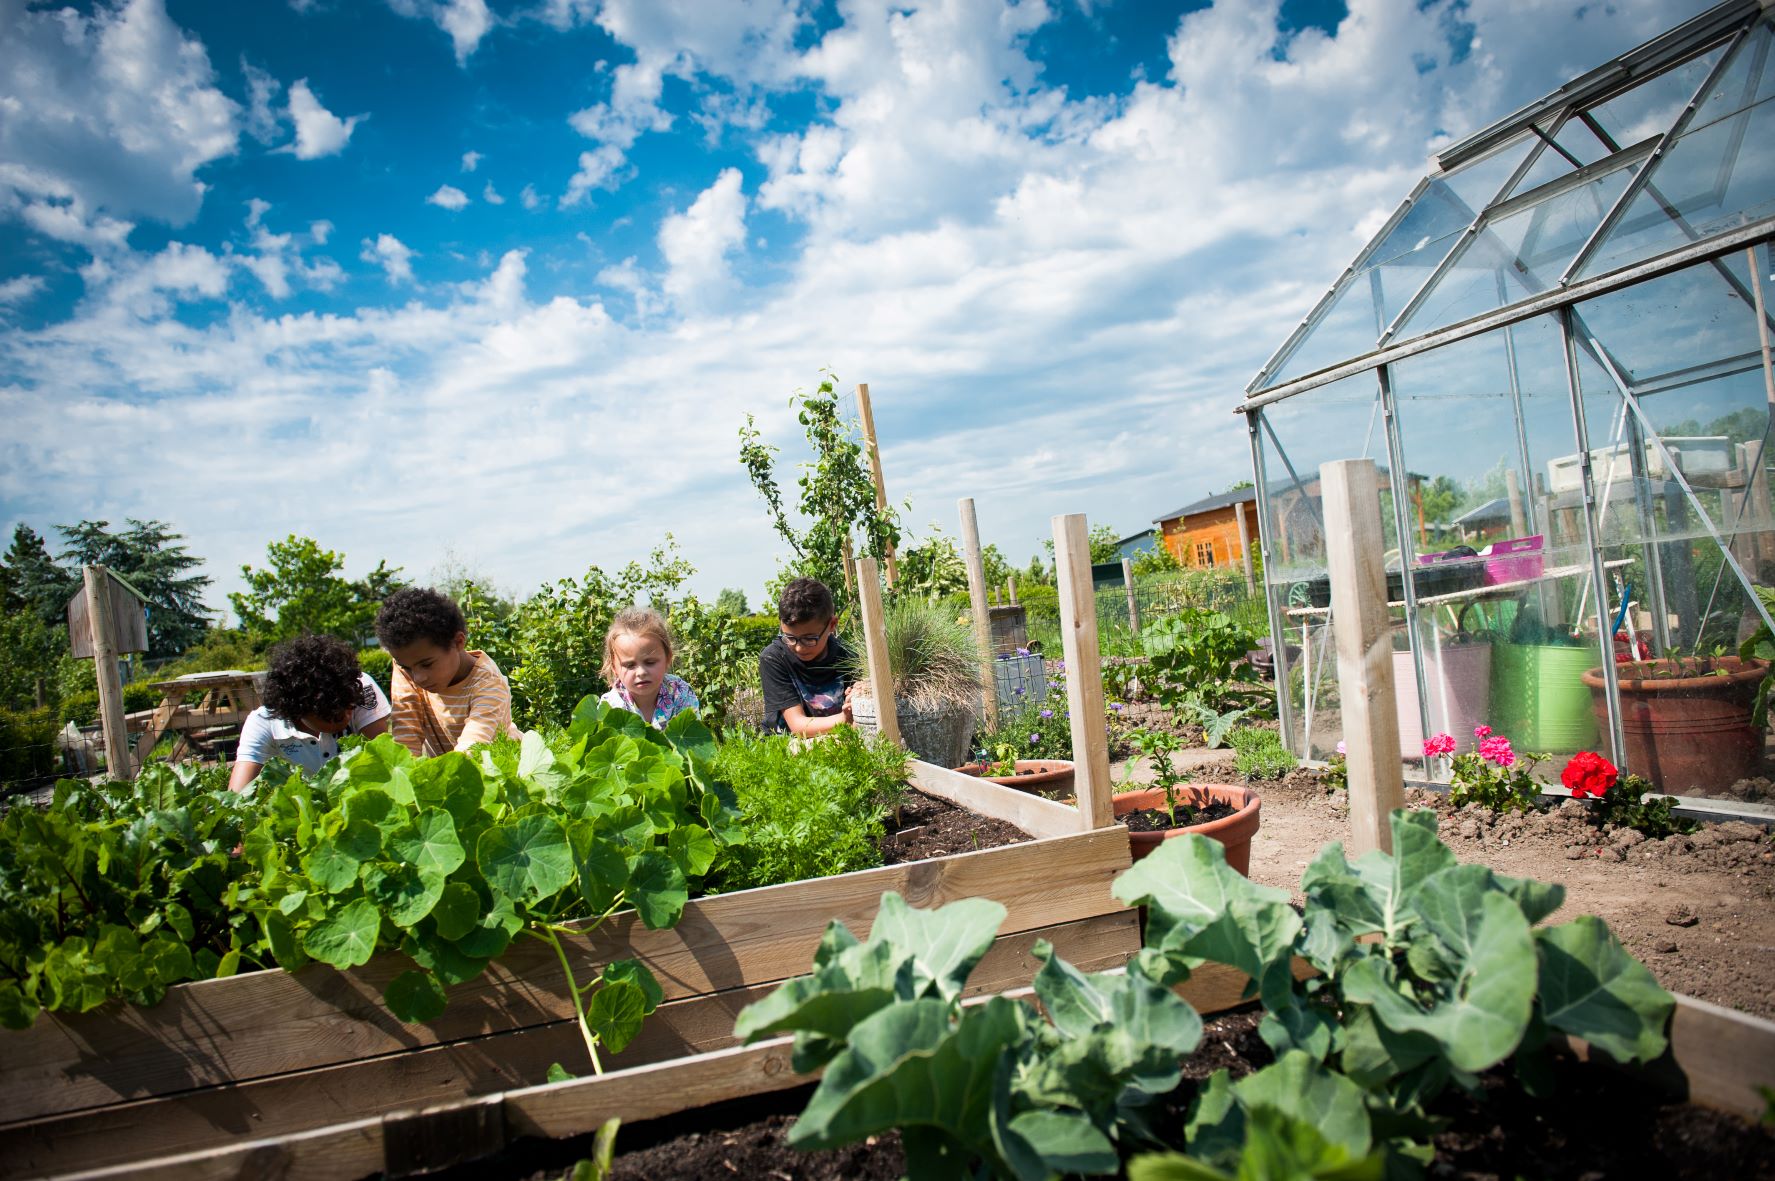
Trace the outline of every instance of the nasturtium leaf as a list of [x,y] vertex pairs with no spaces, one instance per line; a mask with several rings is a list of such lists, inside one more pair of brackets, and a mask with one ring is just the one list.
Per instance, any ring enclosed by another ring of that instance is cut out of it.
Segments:
[[385,791],[374,788],[364,788],[357,791],[344,801],[343,810],[348,820],[364,820],[385,831],[396,827],[405,820],[405,811],[397,806],[393,798]]
[[0,981],[0,1027],[17,1030],[27,1029],[32,1025],[39,1010],[39,1004],[26,994],[17,980]]
[[686,879],[676,863],[663,853],[649,851],[636,858],[631,875],[629,889],[630,897],[643,924],[650,929],[670,928],[676,924],[689,897]]
[[523,920],[515,913],[508,899],[496,898],[493,907],[483,915],[475,928],[456,941],[463,954],[485,959],[495,958],[506,950],[515,934],[523,925]]
[[571,849],[562,825],[550,816],[532,814],[508,823],[494,825],[481,835],[477,848],[477,860],[489,886],[510,898],[535,901],[554,896],[574,878],[574,867]]
[[629,804],[616,807],[604,818],[600,826],[605,836],[631,846],[649,845],[654,831],[647,816],[638,805]]
[[1539,1009],[1542,1020],[1549,1026],[1584,1040],[1622,1062],[1648,1062],[1660,1056],[1666,1047],[1665,1031],[1675,999],[1657,983],[1650,971],[1627,952],[1599,917],[1585,915],[1566,923],[1535,932],[1539,963]]
[[408,970],[395,977],[386,988],[384,998],[389,1010],[400,1020],[409,1024],[429,1022],[442,1015],[447,1005],[447,998],[442,985],[429,972]]
[[391,854],[423,871],[446,875],[455,871],[465,861],[466,855],[457,837],[454,823],[450,814],[442,808],[427,807],[416,814],[412,820],[389,833],[386,843]]
[[663,989],[649,969],[640,960],[624,959],[610,962],[603,970],[602,977],[607,982],[626,981],[636,986],[641,992],[643,1000],[643,1014],[651,1014],[664,999]]
[[438,934],[446,940],[458,940],[475,928],[481,916],[480,898],[472,887],[462,882],[447,882],[430,914]]
[[195,964],[191,951],[185,943],[164,932],[161,935],[146,942],[143,947],[143,957],[149,978],[154,984],[169,985],[193,977]]
[[434,974],[443,985],[453,985],[473,979],[481,974],[489,960],[466,954],[459,945],[444,938],[424,923],[408,932],[401,944],[401,950],[422,967]]
[[381,926],[380,916],[375,905],[366,899],[360,898],[347,904],[317,923],[303,935],[302,946],[308,955],[341,970],[362,965],[373,956]]
[[643,988],[630,980],[620,979],[603,984],[593,995],[586,1009],[587,1023],[603,1044],[616,1053],[625,1048],[640,1030],[646,1010]]
[[163,908],[167,923],[182,941],[189,943],[196,938],[195,922],[189,910],[178,901],[168,901]]
[[295,934],[294,927],[290,919],[280,913],[269,913],[261,917],[266,940],[278,965],[289,971],[293,971],[309,962],[310,957]]
[[363,868],[362,877],[366,894],[397,927],[409,928],[428,915],[442,894],[445,882],[442,874],[405,865],[386,863],[370,863]]
[[381,852],[381,831],[365,818],[337,818],[337,814],[329,814],[327,821],[328,827],[337,826],[337,831],[316,841],[311,852],[303,858],[302,868],[313,882],[329,893],[343,893],[357,880],[360,864]]
[[292,915],[303,906],[309,896],[307,891],[297,890],[283,896],[278,902],[278,911],[285,915]]
[[467,753],[453,751],[415,763],[409,772],[416,803],[424,807],[443,809],[457,826],[465,825],[481,808],[485,786],[482,773]]
[[410,773],[423,764],[423,760],[417,760],[407,748],[385,733],[364,744],[350,756],[348,764],[351,782],[360,786],[376,786],[387,792],[396,803],[405,806],[412,806],[416,800]]
[[716,856],[717,847],[708,830],[699,825],[687,824],[673,828],[668,838],[667,851],[688,878],[700,877],[706,872]]
[[564,1068],[559,1062],[550,1064],[545,1076],[546,1082],[552,1084],[570,1081],[578,1077]]
[[615,905],[629,881],[629,864],[621,846],[601,835],[600,827],[595,821],[581,820],[570,825],[569,834],[577,872],[580,894],[595,913],[601,914]]

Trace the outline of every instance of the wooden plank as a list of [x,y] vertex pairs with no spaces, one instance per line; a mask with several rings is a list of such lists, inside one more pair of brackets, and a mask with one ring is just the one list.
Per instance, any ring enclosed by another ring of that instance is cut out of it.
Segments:
[[1123,575],[1128,621],[1131,632],[1138,637],[1141,626],[1135,582],[1131,559],[1125,557],[1120,561]]
[[1082,514],[1052,517],[1055,546],[1055,560],[1075,776],[1075,789],[1082,827],[1099,829],[1114,823],[1109,766],[1107,725],[1086,519]]
[[[856,398],[865,445],[869,459],[878,512],[885,512],[888,504],[878,441],[872,411],[872,404],[867,383],[859,383],[856,389]],[[887,586],[892,589],[897,583],[897,563],[895,546],[890,542],[887,548],[886,559]]]
[[919,760],[912,763],[912,782],[924,793],[948,800],[981,815],[1006,821],[1037,837],[1056,836],[1079,831],[1081,820],[1076,807]]
[[1347,755],[1352,857],[1377,848],[1391,853],[1390,812],[1404,806],[1401,746],[1394,689],[1391,630],[1388,617],[1383,535],[1379,510],[1380,483],[1373,460],[1345,460],[1326,463],[1320,469],[1342,718]]
[[88,606],[87,619],[91,641],[107,760],[107,772],[112,778],[126,780],[134,778],[135,765],[129,745],[125,723],[112,602],[112,581],[103,566],[83,566],[84,587]]
[[1671,1030],[1671,1053],[1688,1083],[1688,1101],[1729,1112],[1755,1122],[1765,1114],[1766,1104],[1757,1087],[1775,1087],[1775,1023],[1695,998],[1678,994]]
[[[380,997],[387,984],[409,966],[401,955],[388,954],[345,974],[317,964],[292,973],[276,970],[175,986],[159,1006],[142,1009],[119,1002],[79,1015],[42,1014],[30,1030],[0,1033],[0,1106],[7,1123],[222,1082],[262,1077],[560,1020],[572,1011],[553,951],[538,941],[521,939],[479,979],[454,987],[446,1013],[430,1025],[403,1025],[389,1014]],[[1113,912],[1109,883],[1129,864],[1125,830],[1116,828],[693,900],[673,930],[648,931],[626,912],[568,951],[586,969],[625,956],[639,957],[655,972],[669,1000],[785,978],[803,972],[829,919],[841,918],[860,934],[869,927],[884,891],[895,890],[920,907],[981,895],[1007,905],[1006,933]]]
[[149,753],[182,705],[181,699],[169,693],[162,700],[143,727],[134,749],[134,759],[138,766],[144,764]]
[[[510,1033],[44,1120],[9,1129],[0,1140],[0,1177],[91,1169],[219,1144],[248,1132],[254,1137],[279,1136],[376,1114],[428,1106],[535,1084],[556,1061],[575,1071],[583,1067],[583,1050],[575,1024],[563,1021]],[[970,979],[967,996],[990,994],[1029,984],[1039,966],[1030,951],[1038,939],[1048,939],[1063,958],[1086,972],[1122,966],[1140,945],[1137,912],[1128,910],[1001,936],[983,958]],[[779,987],[776,981],[665,1004],[648,1020],[636,1042],[605,1061],[618,1070],[730,1048],[739,1011]]]
[[999,714],[993,664],[994,658],[986,583],[974,498],[968,497],[958,500],[961,537],[980,678],[985,726],[989,733],[997,730]]
[[878,564],[873,557],[857,560],[856,569],[865,642],[865,653],[871,691],[877,713],[878,732],[897,744],[901,743],[890,660],[886,646]]

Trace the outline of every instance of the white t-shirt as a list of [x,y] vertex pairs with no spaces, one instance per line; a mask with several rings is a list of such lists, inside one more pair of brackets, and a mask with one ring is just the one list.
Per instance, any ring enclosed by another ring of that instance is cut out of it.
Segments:
[[[265,764],[275,757],[284,759],[310,774],[315,773],[340,750],[335,735],[310,735],[288,720],[272,716],[261,706],[251,712],[243,724],[236,761]],[[352,711],[347,733],[358,733],[377,720],[387,717],[392,712],[388,698],[368,674],[360,673],[360,684],[373,704],[361,706]]]

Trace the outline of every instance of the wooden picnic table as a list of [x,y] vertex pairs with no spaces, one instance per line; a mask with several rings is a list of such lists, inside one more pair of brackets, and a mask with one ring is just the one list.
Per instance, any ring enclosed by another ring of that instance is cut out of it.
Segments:
[[[202,739],[196,732],[238,728],[261,703],[263,674],[230,670],[194,674],[151,684],[164,695],[157,708],[128,715],[125,722],[131,732],[140,732],[134,747],[134,758],[138,770],[163,735],[173,731],[179,735],[170,757],[173,761],[202,748]],[[197,702],[188,704],[187,699],[200,689],[203,695]]]

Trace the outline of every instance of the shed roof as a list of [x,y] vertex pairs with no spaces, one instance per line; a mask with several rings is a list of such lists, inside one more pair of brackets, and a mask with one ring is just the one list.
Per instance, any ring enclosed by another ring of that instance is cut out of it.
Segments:
[[1155,524],[1183,517],[1255,500],[1256,494],[1254,487],[1247,487],[1213,495],[1153,519]]

